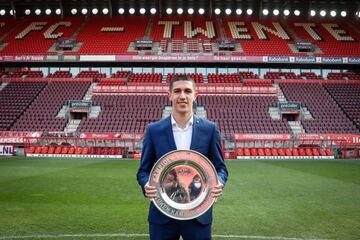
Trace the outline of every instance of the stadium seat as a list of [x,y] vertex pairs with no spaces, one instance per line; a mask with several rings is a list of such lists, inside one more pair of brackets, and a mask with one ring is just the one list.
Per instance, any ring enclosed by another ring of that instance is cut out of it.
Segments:
[[81,154],[85,155],[88,154],[89,154],[89,147],[87,146],[86,145],[83,149],[83,150]]
[[292,148],[292,156],[300,156],[299,152],[297,148]]
[[75,147],[74,146],[70,146],[69,151],[68,149],[68,154],[74,154],[75,152]]
[[67,145],[62,147],[61,154],[68,154],[69,149],[69,145],[68,147]]
[[83,150],[84,149],[80,146],[77,146],[75,150],[75,154],[82,154]]
[[312,151],[313,156],[319,156],[320,154],[318,148],[313,148]]
[[36,155],[37,154],[41,154],[42,150],[42,146],[37,146],[35,150]]
[[333,152],[331,148],[329,147],[328,146],[325,150],[326,155],[329,156],[333,156]]
[[278,151],[278,155],[281,156],[285,156],[286,154],[283,148],[279,148]]
[[293,156],[292,150],[290,148],[286,148],[285,151],[285,155],[288,156]]
[[272,148],[271,151],[272,156],[278,156],[279,155],[278,152],[277,148]]
[[57,146],[55,150],[55,154],[61,154],[62,148],[60,145],[58,146]]
[[244,156],[251,156],[251,152],[249,148],[245,147],[244,150]]
[[41,153],[42,154],[48,154],[49,146],[47,146],[47,145],[43,147]]
[[55,147],[56,146],[52,145],[49,147],[48,154],[54,154],[55,152]]
[[258,153],[257,148],[251,148],[250,151],[251,156],[258,156]]
[[265,152],[263,148],[258,148],[258,155],[260,156],[264,156],[265,154]]
[[265,148],[265,155],[268,156],[272,156],[272,153],[270,148]]

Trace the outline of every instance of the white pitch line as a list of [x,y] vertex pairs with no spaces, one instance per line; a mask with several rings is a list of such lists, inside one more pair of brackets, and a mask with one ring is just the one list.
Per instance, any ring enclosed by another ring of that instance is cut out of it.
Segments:
[[[136,234],[116,233],[111,234],[65,234],[43,235],[35,235],[13,236],[0,236],[0,240],[17,239],[49,239],[70,238],[102,238],[119,237],[126,238],[149,237],[149,234]],[[237,235],[223,235],[215,234],[211,236],[214,238],[241,239],[248,239],[271,240],[323,240],[325,239],[305,238],[290,237],[270,236],[259,236]]]
[[305,238],[289,237],[271,236],[257,236],[239,235],[218,235],[214,234],[216,235],[211,235],[215,238],[225,238],[242,239],[257,239],[274,240],[324,240],[326,239],[309,238]]

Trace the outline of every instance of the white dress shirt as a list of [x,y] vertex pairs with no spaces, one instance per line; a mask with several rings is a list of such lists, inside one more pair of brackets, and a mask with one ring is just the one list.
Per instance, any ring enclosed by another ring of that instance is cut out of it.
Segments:
[[171,121],[174,138],[177,149],[178,150],[190,150],[192,134],[193,130],[192,128],[193,122],[193,117],[194,119],[193,115],[186,124],[185,128],[181,128],[177,123],[174,118],[172,114],[171,117]]

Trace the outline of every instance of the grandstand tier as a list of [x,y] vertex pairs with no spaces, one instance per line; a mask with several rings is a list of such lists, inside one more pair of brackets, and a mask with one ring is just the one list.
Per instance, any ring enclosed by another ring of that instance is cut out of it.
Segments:
[[[178,54],[205,54],[210,53],[222,55],[249,56],[311,56],[360,57],[358,42],[360,38],[359,31],[353,23],[343,20],[317,19],[311,20],[299,18],[295,20],[291,18],[284,20],[279,18],[265,19],[254,17],[228,17],[216,16],[211,18],[202,16],[169,16],[159,17],[137,16],[115,16],[111,18],[103,16],[94,16],[86,17],[74,16],[61,18],[53,16],[25,17],[22,21],[15,21],[5,17],[0,17],[4,39],[4,45],[0,52],[0,56],[15,55],[134,55]],[[295,41],[305,41],[310,42],[315,46],[315,50],[309,53],[299,52],[295,46]],[[57,49],[57,42],[62,39],[74,39],[74,47],[68,49]],[[135,44],[138,40],[148,40],[152,43],[150,49],[137,49]],[[230,40],[233,46],[229,48],[219,48],[224,40]],[[12,29],[9,34],[4,34],[6,29]]]

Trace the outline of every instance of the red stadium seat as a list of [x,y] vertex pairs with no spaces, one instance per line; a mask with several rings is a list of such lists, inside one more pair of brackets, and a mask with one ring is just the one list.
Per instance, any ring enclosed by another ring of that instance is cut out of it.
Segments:
[[61,152],[61,154],[68,154],[69,148],[69,146],[63,146]]
[[320,154],[318,148],[313,148],[312,150],[313,156],[319,156]]
[[283,148],[279,148],[278,151],[278,155],[281,156],[285,156],[286,155],[284,149]]
[[243,149],[244,148],[241,147],[237,148],[237,155],[239,156],[243,156],[244,154]]
[[327,147],[325,151],[326,155],[329,156],[333,156],[333,153],[330,147]]
[[258,155],[260,156],[264,156],[265,154],[265,152],[263,148],[258,148]]
[[278,156],[279,155],[278,152],[277,148],[272,148],[271,151],[272,156]]
[[61,146],[57,146],[55,150],[55,154],[61,154],[62,148]]
[[265,155],[268,156],[272,156],[272,153],[270,148],[265,148]]
[[246,156],[250,156],[251,154],[250,149],[246,147],[244,149],[244,155]]
[[306,156],[313,156],[313,152],[311,148],[306,148],[305,150]]
[[89,154],[89,147],[87,146],[86,145],[83,149],[83,150],[81,154],[85,155],[88,154]]
[[55,147],[56,146],[52,145],[49,147],[48,154],[54,154],[55,152]]
[[257,148],[251,148],[250,152],[251,156],[258,156],[258,153]]
[[82,154],[83,148],[81,146],[77,146],[75,150],[75,154]]
[[42,149],[41,154],[48,154],[49,147],[48,146],[44,146]]
[[41,154],[42,150],[42,146],[37,146],[35,150],[36,155],[37,154]]
[[73,146],[71,146],[68,151],[68,154],[74,154],[75,152],[75,147]]
[[288,156],[293,156],[292,150],[290,148],[286,148],[285,151],[285,155]]
[[297,151],[299,151],[299,156],[306,156],[306,152],[305,152],[304,148],[301,148]]
[[34,153],[35,153],[35,146],[30,146],[29,149],[28,147],[26,152],[31,154]]

